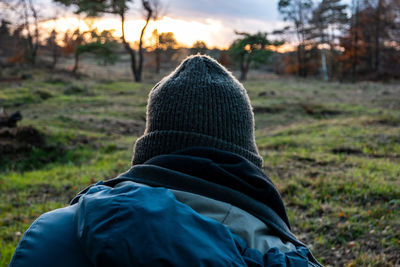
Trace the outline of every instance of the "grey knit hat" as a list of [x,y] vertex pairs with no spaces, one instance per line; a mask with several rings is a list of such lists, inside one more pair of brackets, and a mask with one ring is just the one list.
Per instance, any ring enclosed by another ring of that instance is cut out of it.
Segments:
[[207,146],[236,153],[246,158],[257,166],[262,168],[262,159],[257,150],[254,134],[254,117],[247,93],[243,86],[222,66],[217,61],[207,56],[197,55],[186,58],[176,70],[156,84],[149,94],[147,109],[147,120],[144,135],[137,140],[134,148],[133,165],[140,164],[155,156],[169,153],[192,146]]

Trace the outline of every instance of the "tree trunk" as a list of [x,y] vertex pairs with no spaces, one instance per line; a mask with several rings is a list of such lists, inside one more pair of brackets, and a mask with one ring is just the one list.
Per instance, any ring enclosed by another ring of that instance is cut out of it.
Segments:
[[35,65],[36,57],[36,53],[35,49],[34,40],[33,41],[34,36],[32,36],[29,19],[28,6],[27,2],[25,1],[26,0],[22,1],[24,13],[23,15],[24,21],[24,27],[26,31],[27,37],[28,53],[28,57],[30,58],[25,58],[33,65]]
[[58,57],[58,53],[57,49],[58,49],[57,47],[53,47],[52,60],[51,69],[55,69],[56,63],[57,65]]
[[31,0],[28,1],[29,5],[29,9],[31,10],[33,18],[34,18],[34,32],[33,37],[30,31],[29,23],[28,18],[29,16],[28,11],[28,7],[27,2],[23,1],[25,12],[24,14],[25,18],[26,27],[28,38],[29,54],[30,58],[29,59],[32,65],[35,65],[36,63],[37,52],[39,47],[39,33],[38,16],[35,8]]
[[297,65],[298,70],[297,71],[299,76],[301,77],[301,62],[300,47],[300,43],[297,48],[297,55],[298,67]]
[[35,38],[33,50],[32,55],[33,65],[37,64],[36,63],[37,52],[39,47],[39,31],[38,18],[37,13],[33,5],[31,0],[30,0],[30,4],[32,12],[34,17],[35,25],[35,29],[34,34]]
[[299,43],[297,52],[298,60],[298,73],[300,77],[306,77],[305,65],[304,54],[304,45]]
[[136,57],[135,52],[126,41],[125,46],[126,50],[127,49],[130,56],[131,66],[131,70],[135,81],[137,81],[136,78],[137,73],[136,64]]
[[240,81],[245,81],[247,78],[248,69],[243,66],[241,66],[241,70],[240,79],[239,77]]
[[249,68],[249,57],[247,54],[247,60],[245,54],[242,58],[240,65],[240,68],[241,72],[239,80],[241,81],[245,81],[247,79],[247,75]]
[[143,38],[145,31],[152,16],[152,10],[148,2],[142,0],[143,6],[146,10],[147,11],[146,22],[143,28],[142,28],[140,37],[139,42],[139,57],[138,68],[135,77],[136,82],[141,82],[142,78],[143,63],[144,59],[143,44]]
[[300,75],[301,77],[305,77],[307,76],[307,72],[305,66],[305,39],[306,41],[305,34],[305,25],[304,10],[303,6],[302,1],[297,1],[299,13],[299,30],[300,42],[299,49],[300,47],[299,60],[299,69]]
[[161,62],[160,58],[161,56],[160,54],[161,50],[160,48],[156,48],[154,52],[155,52],[156,68],[156,73],[159,74],[160,72],[160,66]]
[[328,82],[329,79],[328,74],[326,61],[326,57],[325,48],[322,48],[321,51],[321,57],[322,69],[323,77],[325,82]]
[[355,10],[353,14],[353,21],[354,19],[353,26],[353,37],[354,35],[353,49],[352,72],[352,81],[353,83],[356,82],[357,78],[357,73],[358,53],[358,43],[359,39],[358,32],[359,23],[358,19],[359,7],[358,0],[355,0],[353,4],[353,6],[355,2]]
[[125,24],[125,15],[124,13],[120,13],[121,23],[122,34],[121,38],[123,43],[126,50],[130,56],[131,68],[132,74],[136,82],[137,71],[136,66],[136,59],[135,52],[127,41],[125,37],[125,32],[124,28]]
[[77,74],[76,73],[79,67],[79,56],[81,56],[77,53],[75,53],[75,57],[74,55],[75,61],[74,66],[72,72],[73,74]]
[[379,0],[378,2],[376,18],[375,26],[376,24],[375,41],[375,59],[374,70],[376,75],[378,75],[379,67],[380,59],[379,61],[380,53],[380,41],[381,21],[381,17],[383,1],[381,0]]

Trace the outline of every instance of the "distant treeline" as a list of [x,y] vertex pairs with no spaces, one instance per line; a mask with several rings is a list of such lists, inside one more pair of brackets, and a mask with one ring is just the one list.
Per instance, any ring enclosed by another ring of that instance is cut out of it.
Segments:
[[[172,32],[163,32],[153,31],[151,40],[143,40],[148,22],[161,18],[160,11],[163,4],[161,0],[141,0],[142,11],[145,15],[146,23],[142,29],[138,42],[131,44],[124,37],[115,37],[112,31],[99,31],[89,21],[88,30],[72,29],[66,32],[57,32],[56,28],[45,30],[40,27],[40,22],[47,19],[40,14],[36,0],[0,0],[0,4],[7,8],[7,12],[0,13],[1,18],[0,33],[0,64],[1,68],[21,64],[40,65],[55,68],[60,57],[74,57],[74,63],[70,70],[75,74],[79,69],[80,58],[84,54],[93,54],[98,60],[99,64],[114,64],[122,55],[128,55],[133,76],[136,81],[141,82],[143,67],[158,73],[164,66],[171,66],[189,54],[210,54],[226,66],[240,69],[242,81],[246,79],[249,69],[258,67],[280,74],[297,75],[301,77],[320,77],[327,81],[332,80],[387,80],[400,78],[400,2],[396,0],[353,0],[349,6],[340,0],[280,0],[277,8],[287,23],[286,27],[269,33],[263,32],[252,34],[244,32],[236,32],[236,38],[228,50],[209,49],[206,43],[200,40],[194,43],[191,48],[183,48],[179,45]],[[125,30],[125,21],[131,0],[99,0],[95,1],[83,0],[52,0],[60,4],[57,8],[74,7],[76,13],[86,14],[92,18],[104,14],[111,14],[121,19],[121,28]],[[20,21],[11,20],[6,17],[16,13],[20,15]],[[45,64],[36,64],[39,59]],[[284,43],[287,50],[282,50]]]
[[350,79],[354,81],[361,79],[370,79],[375,80],[400,78],[400,0],[352,0],[351,5],[346,5],[340,0],[324,0],[316,2],[311,0],[279,0],[278,10],[290,24],[290,27],[276,33],[285,34],[290,33],[296,37],[297,47],[296,53],[289,53],[281,56],[276,69],[279,73],[296,73],[300,76],[305,76],[321,74],[326,79]]

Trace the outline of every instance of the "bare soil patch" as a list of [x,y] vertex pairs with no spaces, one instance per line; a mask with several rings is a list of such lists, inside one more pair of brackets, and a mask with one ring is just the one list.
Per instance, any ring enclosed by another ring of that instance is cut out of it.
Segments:
[[145,127],[145,122],[141,120],[132,120],[117,118],[109,117],[111,118],[99,118],[95,116],[73,116],[72,118],[80,123],[84,127],[92,130],[94,129],[100,132],[111,134],[131,135],[135,136],[136,135],[138,136],[143,134]]

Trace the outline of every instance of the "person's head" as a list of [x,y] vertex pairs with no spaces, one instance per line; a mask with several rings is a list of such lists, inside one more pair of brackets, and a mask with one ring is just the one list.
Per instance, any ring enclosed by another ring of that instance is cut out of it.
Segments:
[[262,159],[257,150],[254,134],[254,117],[248,95],[243,86],[222,66],[217,61],[207,56],[197,55],[186,58],[176,70],[156,84],[149,94],[146,119],[146,128],[144,134],[136,141],[132,163],[134,165],[143,163],[153,157],[158,155],[171,153],[185,148],[197,146],[206,146],[228,151],[241,155],[259,167],[262,167]]

